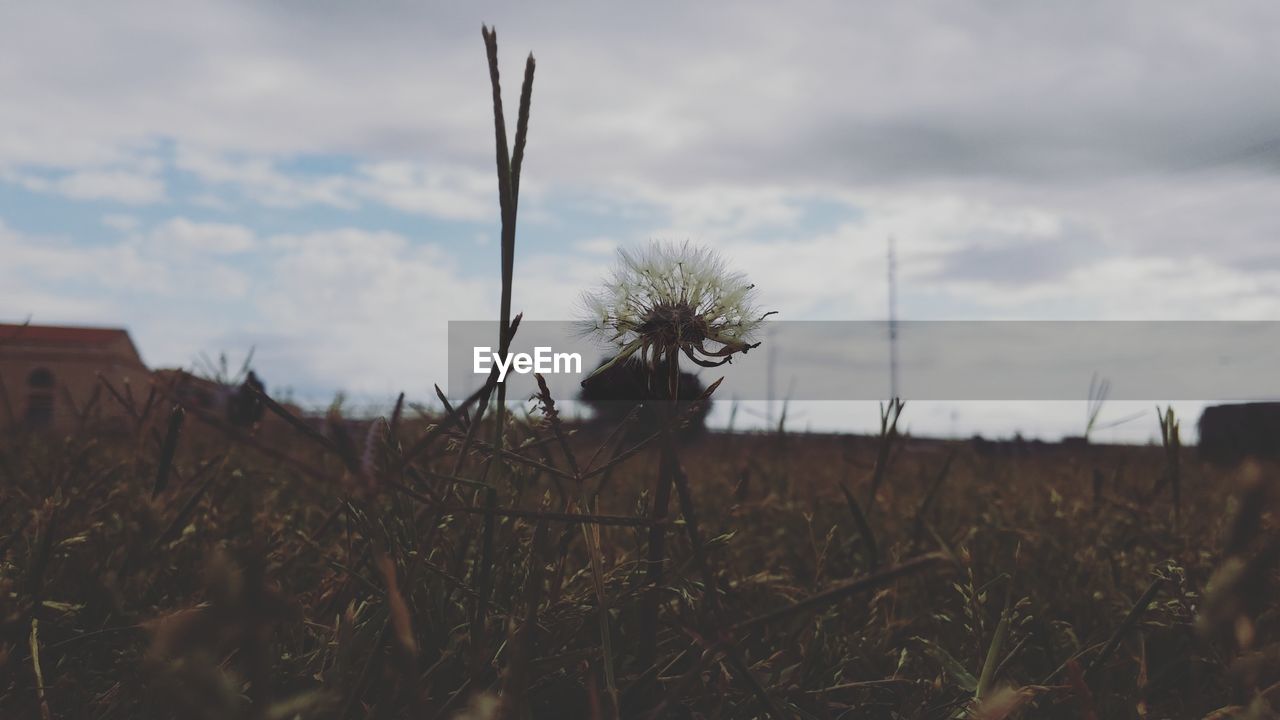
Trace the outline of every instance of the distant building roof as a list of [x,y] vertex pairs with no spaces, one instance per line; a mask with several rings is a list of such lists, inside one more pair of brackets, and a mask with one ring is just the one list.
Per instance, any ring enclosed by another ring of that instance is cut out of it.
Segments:
[[38,353],[53,352],[61,356],[66,352],[73,355],[85,353],[96,354],[107,352],[118,356],[122,350],[130,362],[141,363],[141,358],[127,330],[120,328],[4,324],[0,322],[0,354],[6,347],[24,349]]
[[0,345],[10,342],[49,344],[88,345],[104,345],[122,339],[129,339],[128,331],[118,328],[51,326],[0,324]]

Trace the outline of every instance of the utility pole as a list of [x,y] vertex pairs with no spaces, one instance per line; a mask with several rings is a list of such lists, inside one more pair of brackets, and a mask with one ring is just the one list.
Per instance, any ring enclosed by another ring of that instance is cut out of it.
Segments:
[[892,235],[888,237],[887,262],[888,292],[888,326],[890,377],[890,400],[899,397],[898,390],[898,353],[897,342],[898,338],[896,288],[896,265],[895,240]]
[[[777,344],[769,341],[767,358],[766,421],[767,428],[774,429],[774,406],[777,401],[775,394],[775,379],[777,355]],[[771,328],[767,337],[772,340],[773,332]]]

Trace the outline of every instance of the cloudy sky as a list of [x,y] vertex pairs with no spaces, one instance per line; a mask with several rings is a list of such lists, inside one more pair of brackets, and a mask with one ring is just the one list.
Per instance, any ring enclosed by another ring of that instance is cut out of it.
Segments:
[[[289,2],[9,4],[0,19],[0,321],[128,325],[150,366],[191,365],[201,353],[241,356],[251,347],[271,387],[315,399],[341,389],[374,400],[404,389],[421,398],[444,376],[445,323],[496,315],[498,254],[490,97],[480,24],[497,24],[508,103],[514,107],[524,55],[533,51],[538,65],[522,191],[514,308],[540,320],[572,318],[577,294],[599,281],[618,246],[654,239],[689,240],[717,248],[758,283],[763,303],[788,320],[883,318],[885,238],[898,239],[901,315],[916,319],[1280,319],[1280,245],[1280,6],[1273,3],[830,3],[782,7],[775,3],[574,5]],[[1067,431],[1025,409],[936,411],[932,428]],[[1083,424],[1077,408],[1062,422]]]

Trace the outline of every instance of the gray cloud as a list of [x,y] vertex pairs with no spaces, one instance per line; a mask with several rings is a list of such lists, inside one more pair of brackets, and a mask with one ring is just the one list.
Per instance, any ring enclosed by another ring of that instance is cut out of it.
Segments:
[[536,50],[541,66],[534,130],[543,170],[564,178],[618,173],[657,180],[765,179],[859,182],[961,175],[1060,179],[1243,162],[1274,169],[1275,153],[1266,143],[1280,137],[1280,96],[1267,90],[1275,85],[1280,50],[1270,40],[1280,25],[1280,7],[1261,2],[1170,7],[1161,3],[983,4],[929,8],[829,2],[785,9],[766,3],[736,5],[732,12],[674,5],[604,11],[584,4],[535,8],[513,4],[480,13],[460,6],[392,3],[370,8],[328,4],[209,3],[170,8],[142,5],[83,6],[77,10],[34,5],[11,9],[0,38],[24,71],[0,75],[0,86],[14,102],[0,151],[11,160],[106,159],[156,135],[172,135],[216,149],[264,152],[346,152],[392,159],[476,160],[486,157],[488,109],[478,26],[486,18],[500,25],[508,89],[514,94],[524,51]]
[[1033,285],[1051,281],[1061,281],[1074,271],[1087,265],[1101,255],[1103,250],[1097,238],[1078,228],[1068,228],[1049,237],[1029,237],[996,233],[985,235],[970,233],[957,240],[957,247],[943,255],[935,277],[941,280],[974,281],[1001,284]]

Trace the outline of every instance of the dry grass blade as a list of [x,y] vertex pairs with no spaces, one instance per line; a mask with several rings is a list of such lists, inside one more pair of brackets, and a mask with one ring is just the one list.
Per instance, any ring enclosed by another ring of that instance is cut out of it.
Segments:
[[[445,411],[446,415],[455,415],[456,411],[441,388],[438,384],[434,386],[435,392]],[[461,427],[466,427],[470,425],[469,419],[464,415],[459,417],[457,424]]]
[[38,620],[33,618],[31,622],[31,629],[29,639],[29,646],[34,677],[36,682],[36,694],[41,720],[50,720],[52,716],[47,699],[43,672],[40,657],[40,649],[38,631]]
[[7,427],[13,427],[17,426],[17,417],[14,412],[7,389],[7,387],[2,378],[0,378],[0,407],[4,412],[4,417]]
[[364,691],[371,683],[371,679],[378,670],[383,656],[381,650],[386,644],[393,630],[390,615],[384,620],[374,645],[374,652],[370,653],[363,665],[358,679],[354,685],[339,716],[343,719],[358,717],[356,711]]
[[554,400],[551,395],[544,377],[541,373],[535,373],[535,378],[539,388],[538,397],[542,410],[560,447],[571,474],[581,489],[582,481],[576,457],[570,447]]
[[[502,695],[503,707],[502,716],[513,718],[520,718],[520,709],[529,705],[527,694],[530,677],[530,666],[535,653],[538,610],[543,594],[548,534],[546,520],[540,520],[535,527],[529,558],[529,569],[526,579],[524,591],[525,614],[512,642],[511,659],[508,664]],[[545,511],[547,502],[542,506]]]
[[[476,448],[486,454],[490,460],[498,458],[541,471],[548,475],[557,477],[564,480],[576,481],[580,478],[572,473],[527,456],[519,452],[505,449],[500,449],[489,443],[477,440],[474,444]],[[493,487],[492,483],[484,481],[485,487]]]
[[1180,519],[1181,496],[1181,472],[1180,453],[1181,449],[1180,424],[1171,405],[1162,412],[1157,405],[1157,414],[1160,426],[1162,447],[1164,452],[1165,466],[1159,480],[1150,492],[1151,499],[1156,498],[1166,485],[1171,486],[1173,506],[1173,517],[1175,526]]
[[341,457],[342,453],[332,440],[314,428],[297,417],[291,412],[273,399],[262,389],[251,385],[246,385],[264,405],[266,408],[283,420],[291,427],[305,437],[318,444],[325,449]]
[[[599,467],[590,469],[583,473],[584,480],[604,473],[646,449],[661,436],[661,431],[651,435],[625,450],[617,454],[607,462]],[[684,422],[697,413],[705,403],[710,402],[711,397],[723,381],[723,377],[714,382],[704,390],[697,400],[684,409],[681,417],[676,423]]]
[[752,694],[760,704],[766,716],[775,720],[783,720],[787,717],[782,712],[759,681],[738,654],[732,647],[726,647],[724,651],[731,671],[736,679],[746,685]]
[[935,565],[946,563],[951,559],[943,553],[931,553],[916,557],[862,578],[830,589],[776,610],[749,619],[733,626],[732,631],[739,632],[767,624],[800,613],[826,606],[857,593],[887,584],[897,579]]
[[528,126],[531,103],[532,86],[536,67],[534,56],[530,53],[527,57],[517,118],[517,127],[512,155],[510,171],[511,175],[511,194],[513,205],[518,205],[520,177],[527,138]]
[[127,397],[120,392],[102,373],[97,373],[98,380],[108,391],[112,397],[127,414],[137,422],[140,418],[135,404],[131,395]]
[[197,487],[167,527],[157,538],[153,545],[153,550],[157,549],[166,543],[176,538],[182,531],[212,483],[217,478],[217,473],[212,473]]
[[494,488],[491,484],[477,480],[447,474],[428,472],[424,476],[415,469],[410,467],[409,473],[431,496],[438,497],[438,493],[430,485],[426,483],[424,478],[429,478],[451,484],[460,485],[479,490],[490,490]]
[[931,485],[915,516],[913,523],[912,539],[914,543],[919,543],[922,537],[925,524],[925,519],[940,489],[944,483],[950,471],[955,455],[953,451],[947,457],[934,481]]
[[401,456],[395,465],[388,471],[388,475],[394,475],[402,471],[418,457],[430,449],[434,442],[447,433],[460,421],[459,412],[463,412],[472,405],[487,400],[496,380],[496,373],[493,373],[485,384],[458,406],[458,411],[451,415],[447,415],[441,422],[430,428],[408,449]]
[[389,435],[398,445],[399,437],[399,432],[406,400],[406,393],[400,392],[394,405],[393,410],[389,424]]
[[67,396],[68,403],[72,406],[74,415],[76,416],[76,434],[82,434],[87,430],[91,419],[101,399],[103,388],[101,384],[96,384],[92,390],[89,398],[82,407],[76,409],[74,399],[67,390]]
[[1118,648],[1125,635],[1132,629],[1160,590],[1164,582],[1163,578],[1156,577],[1131,608],[1121,623],[1114,631],[1101,651],[1089,664],[1083,673],[1086,681],[1091,680],[1105,663]]
[[[450,405],[446,403],[446,417],[459,426],[466,427],[465,437],[458,450],[453,471],[456,476],[460,472],[475,441],[477,431],[480,427],[493,390],[497,385],[498,370],[494,367],[485,384],[480,390],[474,420],[470,416],[468,409],[470,402],[465,403],[457,410],[452,410]],[[517,314],[512,320],[507,332],[508,340],[516,336],[523,314]],[[442,394],[437,385],[436,390],[438,394]]]
[[858,531],[866,548],[868,557],[869,571],[873,573],[878,570],[878,550],[873,532],[860,505],[845,485],[840,484],[839,488],[844,496]]
[[[407,664],[411,665],[416,664],[418,649],[413,630],[409,607],[400,590],[395,563],[386,553],[380,553],[377,559],[377,567],[383,579],[391,624],[400,653]],[[416,673],[406,669],[405,678],[414,678]]]
[[32,515],[26,515],[20,520],[16,526],[11,529],[9,533],[5,538],[3,542],[0,542],[0,559],[5,556],[10,548],[23,533],[32,520]]
[[[641,599],[640,620],[640,642],[638,654],[641,666],[646,668],[655,664],[657,640],[659,607],[664,575],[666,529],[664,524],[649,528],[645,562],[644,594]],[[660,455],[658,473],[655,483],[653,501],[649,509],[649,517],[657,521],[665,521],[669,510],[670,496],[675,476],[679,471],[679,462],[671,448],[672,443],[665,441]]]
[[[160,396],[154,383],[152,383],[148,390],[147,398],[143,404],[138,420],[139,433],[147,425],[153,410],[157,407]],[[125,387],[132,398],[130,386],[126,380]]]
[[621,443],[617,441],[623,437],[623,432],[626,428],[636,417],[641,409],[638,404],[630,410],[611,430],[608,436],[598,444],[587,464],[587,469],[589,473],[604,450],[612,445],[615,449],[614,458],[622,450]]
[[979,703],[973,710],[973,720],[1003,720],[1011,716],[1034,698],[1034,690],[1025,688],[1004,687]]
[[[519,178],[513,171],[512,157],[508,150],[501,92],[496,31],[482,26],[492,90],[495,133],[495,151],[501,218],[501,286],[498,354],[505,357],[509,352],[511,337],[511,317]],[[477,608],[472,632],[474,645],[480,647],[484,629],[486,603],[491,592],[494,532],[493,515],[486,515],[482,531],[478,586],[482,601]],[[527,61],[518,128],[516,156],[522,159],[527,135],[528,114],[535,63],[531,54]],[[506,385],[498,384],[493,444],[498,456],[502,455],[505,424]],[[490,491],[483,494],[486,507],[496,507],[496,494]],[[486,473],[493,461],[486,464]]]
[[419,493],[399,483],[389,482],[389,486],[420,502],[432,505],[434,510],[443,513],[460,513],[529,519],[595,525],[605,525],[627,527],[648,527],[662,523],[653,519],[628,516],[564,512],[539,511],[514,508],[442,505],[428,496]]
[[[612,714],[617,715],[620,709],[620,695],[617,684],[608,605],[604,585],[604,575],[602,541],[599,524],[583,524],[583,537],[588,550],[592,579],[592,586],[597,600],[597,612],[600,628],[601,647],[606,693],[610,698]],[[579,493],[584,513],[592,510],[591,500],[587,495],[584,479],[563,428],[555,402],[541,373],[535,375],[539,390],[538,397],[541,408],[571,470],[571,477]],[[644,519],[645,524],[652,525],[652,520]]]
[[151,497],[155,499],[166,488],[183,423],[185,417],[185,413],[181,405],[174,404],[171,409],[168,423],[162,446]]
[[202,479],[206,473],[222,463],[227,458],[227,454],[218,454],[209,458],[202,463],[191,476],[184,481],[184,485],[191,485]]
[[996,678],[1005,644],[1009,636],[1011,619],[1009,609],[1007,608],[1002,613],[992,636],[982,668],[978,679],[974,696],[976,700],[982,700],[989,696]]
[[1098,720],[1098,715],[1095,708],[1094,699],[1085,677],[1077,661],[1073,659],[1066,663],[1066,669],[1068,681],[1080,705],[1080,720]]
[[207,411],[193,406],[184,406],[185,412],[193,415],[195,419],[219,431],[243,446],[251,448],[273,459],[280,461],[309,476],[322,485],[336,484],[336,480],[327,472],[295,457],[249,434]]
[[[482,35],[485,45],[491,84],[495,133],[495,150],[499,189],[500,212],[504,231],[511,214],[512,204],[511,165],[501,91],[496,30],[482,25]],[[505,286],[506,278],[504,261],[503,266],[504,272],[503,277]]]
[[33,606],[37,606],[41,598],[46,573],[53,550],[55,533],[58,525],[59,507],[55,505],[50,505],[45,517],[44,524],[36,554],[26,574],[25,585],[26,594],[32,598]]
[[868,510],[874,512],[877,493],[887,475],[892,450],[898,437],[897,425],[905,404],[900,398],[893,398],[886,407],[882,406],[881,412],[879,441],[876,460],[866,502]]

